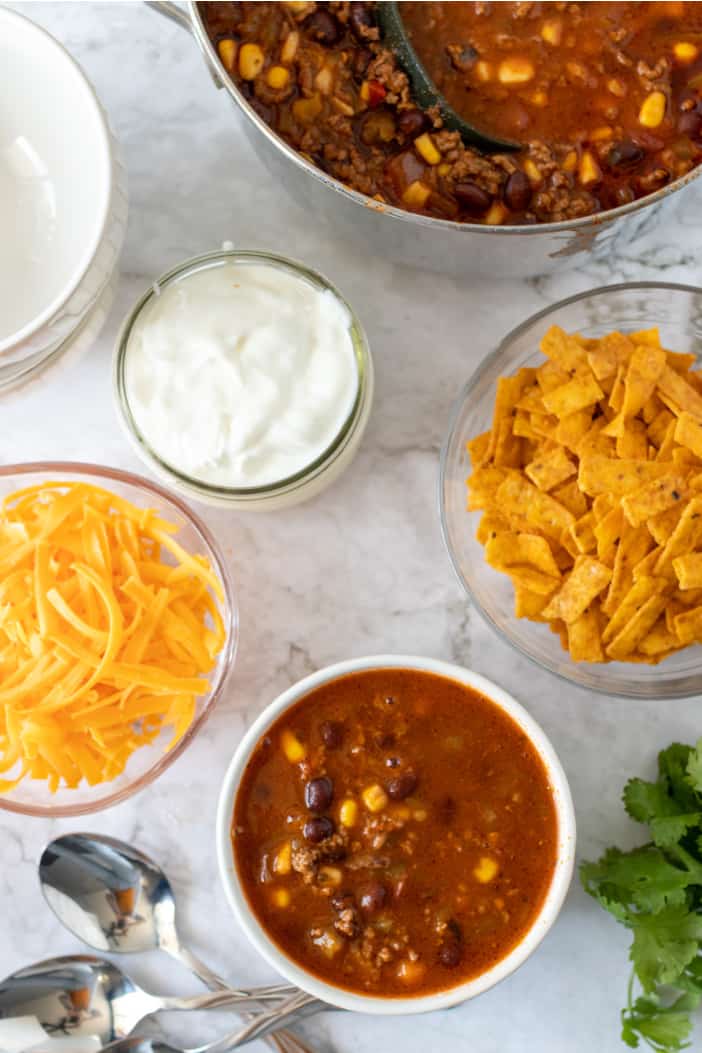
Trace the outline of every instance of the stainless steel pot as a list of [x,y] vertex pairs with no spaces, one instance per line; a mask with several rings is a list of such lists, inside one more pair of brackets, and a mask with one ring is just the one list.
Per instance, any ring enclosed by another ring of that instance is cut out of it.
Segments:
[[702,173],[702,166],[652,194],[620,208],[575,220],[527,226],[488,226],[435,219],[382,204],[341,184],[301,156],[272,131],[247,102],[221,63],[207,35],[195,1],[181,7],[175,3],[147,0],[148,5],[190,32],[200,47],[217,87],[225,89],[243,117],[243,129],[260,159],[297,201],[314,213],[316,223],[372,252],[410,266],[456,276],[531,277],[578,265],[588,257],[607,258],[617,255],[625,245],[660,222],[670,197],[686,187]]

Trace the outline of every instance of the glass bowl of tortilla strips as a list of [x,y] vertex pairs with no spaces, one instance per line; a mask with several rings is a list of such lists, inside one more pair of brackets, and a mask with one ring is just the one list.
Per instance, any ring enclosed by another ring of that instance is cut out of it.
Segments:
[[469,380],[455,406],[442,452],[440,485],[443,534],[454,568],[470,599],[491,626],[524,655],[564,679],[602,693],[637,698],[688,697],[702,692],[702,419],[702,290],[675,284],[629,283],[599,289],[564,300],[530,318],[506,337]]

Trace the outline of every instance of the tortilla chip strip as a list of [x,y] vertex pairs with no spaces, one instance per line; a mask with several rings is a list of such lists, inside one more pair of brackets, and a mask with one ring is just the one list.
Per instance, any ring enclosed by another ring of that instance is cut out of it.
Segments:
[[562,619],[567,625],[575,621],[611,581],[612,570],[590,556],[579,556],[575,563],[572,573],[551,600],[543,612],[544,617],[551,619]]

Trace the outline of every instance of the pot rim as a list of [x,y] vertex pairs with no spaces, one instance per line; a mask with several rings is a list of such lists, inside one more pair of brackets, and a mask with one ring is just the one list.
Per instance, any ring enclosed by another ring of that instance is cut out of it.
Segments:
[[569,220],[525,225],[489,225],[440,219],[412,212],[376,200],[347,186],[307,160],[273,131],[246,100],[233,79],[223,66],[208,36],[198,9],[197,0],[187,0],[190,30],[205,58],[217,87],[224,87],[234,103],[263,136],[293,164],[307,172],[329,189],[380,216],[387,215],[394,219],[422,227],[493,236],[506,235],[527,237],[569,231],[586,232],[603,226],[663,200],[687,186],[702,174],[702,164],[653,193],[616,208]]

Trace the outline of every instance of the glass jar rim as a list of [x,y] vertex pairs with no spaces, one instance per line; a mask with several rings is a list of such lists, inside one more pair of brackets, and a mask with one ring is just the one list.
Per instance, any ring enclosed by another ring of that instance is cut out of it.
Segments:
[[[113,359],[113,388],[121,421],[142,459],[154,470],[194,497],[222,502],[258,500],[290,494],[315,479],[334,463],[346,447],[363,417],[363,411],[373,380],[373,367],[370,349],[364,329],[357,314],[335,285],[320,272],[295,259],[265,250],[223,248],[186,259],[161,275],[142,294],[124,319],[117,336]],[[253,487],[232,487],[211,483],[181,471],[158,454],[146,439],[136,421],[131,409],[125,376],[130,337],[138,318],[164,287],[175,283],[210,267],[229,263],[256,263],[284,270],[320,289],[331,293],[349,314],[349,328],[358,383],[354,400],[349,412],[333,440],[317,457],[295,473],[273,482]]]

